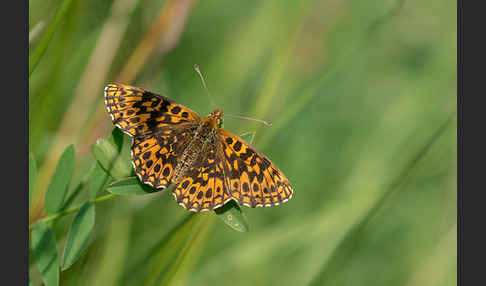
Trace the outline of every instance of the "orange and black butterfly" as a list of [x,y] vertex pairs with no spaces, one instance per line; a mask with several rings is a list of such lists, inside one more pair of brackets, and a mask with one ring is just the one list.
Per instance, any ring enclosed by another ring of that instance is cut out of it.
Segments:
[[288,201],[291,197],[293,190],[288,180],[278,168],[266,157],[239,137],[221,127],[222,110],[216,109],[203,119],[198,113],[167,98],[144,89],[122,84],[108,84],[105,89],[105,104],[114,124],[133,139],[131,150],[132,162],[136,174],[142,182],[156,188],[166,188],[170,185],[176,185],[173,194],[177,202],[187,210],[198,212],[215,209],[232,199],[241,204],[249,207],[272,206]]

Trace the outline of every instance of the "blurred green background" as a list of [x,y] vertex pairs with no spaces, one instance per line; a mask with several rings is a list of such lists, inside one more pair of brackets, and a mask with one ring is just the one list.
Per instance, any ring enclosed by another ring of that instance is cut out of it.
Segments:
[[[250,225],[250,232],[235,232],[210,212],[192,217],[165,192],[141,196],[118,197],[96,204],[96,225],[86,250],[73,267],[61,273],[61,285],[443,285],[456,285],[457,273],[456,78],[456,1],[341,0],[297,1],[85,0],[29,0],[29,35],[30,57],[40,59],[29,77],[29,107],[30,149],[39,169],[34,199],[30,211],[31,222],[43,217],[43,197],[60,155],[70,143],[76,147],[76,168],[71,187],[84,176],[94,160],[89,148],[98,137],[107,137],[113,126],[103,104],[103,87],[110,82],[120,82],[142,87],[164,95],[205,115],[212,110],[193,65],[199,63],[215,103],[227,113],[244,115],[271,121],[274,127],[266,127],[253,122],[226,118],[225,128],[239,134],[245,131],[256,132],[254,146],[267,155],[286,175],[295,189],[293,198],[281,206],[269,208],[242,208]],[[61,252],[72,216],[55,221],[53,228]],[[40,283],[39,270],[31,263],[30,272],[34,286]],[[184,251],[174,253],[172,245],[188,238]],[[70,203],[77,204],[89,196],[82,190]],[[45,53],[36,54],[44,43]],[[48,42],[46,37],[51,31],[53,36]]]

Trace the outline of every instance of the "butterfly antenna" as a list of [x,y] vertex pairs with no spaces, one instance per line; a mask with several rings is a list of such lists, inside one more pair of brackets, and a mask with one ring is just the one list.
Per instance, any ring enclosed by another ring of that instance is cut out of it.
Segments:
[[243,119],[256,121],[262,123],[267,126],[271,127],[272,125],[272,123],[271,122],[259,119],[252,118],[238,115],[226,114],[223,116],[227,117],[238,118]]
[[209,91],[207,87],[203,76],[198,65],[196,64],[195,63],[193,67],[196,72],[197,72],[201,79],[203,86],[206,91],[208,98],[212,107],[215,107],[215,105],[213,101]]

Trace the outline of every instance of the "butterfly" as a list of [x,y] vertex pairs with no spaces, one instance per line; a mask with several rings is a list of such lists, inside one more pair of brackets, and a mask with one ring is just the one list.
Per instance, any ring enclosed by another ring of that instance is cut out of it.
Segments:
[[108,84],[104,90],[106,108],[115,126],[132,137],[131,156],[133,167],[140,181],[155,188],[166,188],[172,185],[176,186],[172,192],[177,202],[187,210],[196,212],[212,210],[221,206],[230,200],[235,200],[238,204],[250,207],[273,206],[286,202],[292,197],[293,189],[286,177],[267,157],[239,137],[222,128],[222,110],[217,109],[203,118],[196,112],[165,97],[141,88],[122,84]]

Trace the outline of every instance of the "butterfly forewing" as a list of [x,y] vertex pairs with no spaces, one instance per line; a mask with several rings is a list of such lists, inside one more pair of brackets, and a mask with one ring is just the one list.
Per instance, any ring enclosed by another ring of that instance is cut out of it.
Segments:
[[197,120],[201,120],[201,117],[195,112],[184,106],[177,104],[165,97],[153,93],[144,89],[121,84],[108,84],[105,89],[105,103],[108,111],[114,124],[124,132],[131,136],[140,137],[151,135],[151,134],[174,128],[178,125]]

